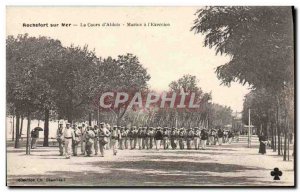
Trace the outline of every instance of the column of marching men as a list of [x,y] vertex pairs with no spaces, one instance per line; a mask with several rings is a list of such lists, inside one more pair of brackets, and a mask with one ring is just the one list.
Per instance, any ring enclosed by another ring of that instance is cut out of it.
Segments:
[[117,155],[118,150],[144,150],[154,149],[158,150],[162,149],[166,150],[171,149],[205,150],[207,145],[221,145],[224,143],[231,143],[235,137],[237,143],[239,135],[240,134],[229,131],[220,129],[212,129],[208,130],[204,128],[175,128],[163,127],[165,128],[157,127],[141,127],[133,126],[129,128],[120,126],[110,126],[109,124],[101,123],[99,125],[89,126],[84,123],[78,124],[74,124],[66,123],[65,127],[63,127],[63,122],[60,122],[57,131],[56,139],[57,139],[59,147],[59,153],[61,156],[65,155],[68,159],[72,156],[70,155],[77,156],[80,149],[81,155],[89,157],[93,155],[97,156],[100,151],[100,157],[104,157],[106,150],[112,149],[113,155]]

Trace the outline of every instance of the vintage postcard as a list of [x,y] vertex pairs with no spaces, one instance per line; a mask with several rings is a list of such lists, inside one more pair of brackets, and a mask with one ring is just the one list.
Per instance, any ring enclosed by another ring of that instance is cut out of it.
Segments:
[[294,150],[295,140],[295,127],[294,8],[286,6],[235,6],[171,7],[70,7],[6,6],[6,162],[7,186],[68,186],[121,187],[130,186],[159,187],[163,186],[232,187],[294,187],[296,174]]

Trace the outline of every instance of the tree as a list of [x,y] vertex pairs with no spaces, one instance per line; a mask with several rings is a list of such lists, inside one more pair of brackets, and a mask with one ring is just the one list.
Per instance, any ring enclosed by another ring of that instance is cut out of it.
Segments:
[[[117,108],[113,108],[109,109],[116,115],[116,122],[119,126],[121,120],[129,109],[128,108],[129,102],[136,92],[140,92],[144,95],[147,91],[148,86],[147,83],[150,79],[150,76],[147,71],[142,65],[139,61],[138,57],[132,54],[127,54],[125,55],[119,55],[117,59],[112,59],[114,58],[109,57],[103,60],[99,66],[99,73],[97,77],[97,82],[102,82],[102,86],[98,86],[97,90],[99,90],[98,93],[99,96],[104,92],[108,91],[117,92],[125,92],[129,94],[129,98],[127,102],[120,104]],[[99,97],[95,100],[99,103]]]
[[[215,48],[217,54],[224,54],[230,56],[230,61],[216,68],[217,77],[221,80],[223,84],[228,85],[232,82],[238,82],[244,85],[247,83],[254,89],[264,89],[276,99],[272,100],[277,109],[276,126],[280,134],[281,121],[279,116],[283,111],[288,120],[294,119],[294,57],[294,48],[292,7],[207,7],[196,12],[197,17],[191,30],[205,35],[204,46],[211,48]],[[284,124],[285,136],[287,124]]]

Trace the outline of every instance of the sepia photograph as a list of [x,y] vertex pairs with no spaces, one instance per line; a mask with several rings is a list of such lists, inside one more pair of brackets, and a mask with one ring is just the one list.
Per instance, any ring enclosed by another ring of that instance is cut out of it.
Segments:
[[14,187],[160,187],[296,187],[295,80],[295,9],[291,6],[114,6],[6,6],[6,123],[6,186]]

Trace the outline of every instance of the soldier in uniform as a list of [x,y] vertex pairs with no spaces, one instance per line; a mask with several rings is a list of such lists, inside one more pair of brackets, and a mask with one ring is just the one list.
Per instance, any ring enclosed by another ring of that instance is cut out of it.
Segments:
[[221,145],[222,145],[223,141],[223,131],[219,128],[217,133],[218,139],[218,144]]
[[179,145],[180,149],[184,149],[184,145],[186,134],[185,136],[184,128],[181,128],[179,132]]
[[163,134],[163,143],[164,149],[168,149],[168,140],[169,138],[168,127],[164,127]]
[[173,150],[177,148],[177,141],[179,134],[176,128],[173,128],[170,135],[171,146]]
[[228,131],[228,142],[230,145],[232,141],[234,136],[232,131]]
[[137,141],[139,150],[143,149],[142,148],[142,127],[139,127],[137,133]]
[[63,150],[64,152],[63,147],[64,147],[63,142],[64,141],[63,136],[63,122],[59,122],[59,126],[56,133],[56,138],[58,142],[59,148],[60,157],[61,156],[63,156]]
[[204,150],[206,149],[206,145],[208,137],[208,134],[206,129],[202,129],[201,132],[201,149]]
[[[104,146],[106,146],[106,150],[109,150],[111,147],[111,137],[109,136],[105,139],[107,139],[107,144]],[[104,124],[105,127],[111,134],[112,128],[108,123],[106,125]]]
[[111,133],[111,139],[113,151],[113,155],[116,155],[117,154],[117,150],[119,141],[121,138],[121,133],[118,126],[114,125],[116,126],[113,126],[113,129]]
[[161,141],[163,140],[163,136],[162,129],[159,127],[158,127],[155,134],[156,148],[158,151],[160,149]]
[[110,131],[106,128],[104,123],[100,123],[100,128],[98,133],[99,139],[99,145],[101,156],[102,157],[104,157],[104,149],[106,144],[108,144],[108,139],[110,136]]
[[70,159],[72,146],[72,141],[73,139],[74,141],[75,137],[73,129],[70,128],[70,123],[66,123],[66,128],[64,130],[63,134],[65,146],[65,154],[67,159]]
[[200,132],[198,127],[195,127],[194,130],[194,142],[195,150],[198,150],[200,147]]
[[145,149],[146,147],[146,139],[147,127],[143,127],[141,132],[142,142],[142,149]]
[[130,141],[129,140],[128,134],[129,130],[128,127],[125,127],[124,134],[124,143],[125,149],[128,149],[130,147],[128,146]]
[[95,133],[93,129],[93,127],[89,126],[88,126],[85,136],[86,147],[86,151],[87,157],[90,157],[92,153],[92,147],[94,143]]
[[194,137],[194,133],[192,129],[190,128],[188,129],[187,138],[187,149],[191,150],[190,149],[192,148],[192,144]]
[[85,143],[86,145],[85,141],[85,137],[84,137],[87,130],[86,131],[87,127],[86,129],[86,124],[84,123],[82,123],[82,127],[78,127],[80,128],[81,136],[81,141],[80,139],[81,147],[81,155],[85,155],[86,150]]
[[99,127],[96,125],[94,125],[94,131],[95,135],[94,140],[94,149],[95,155],[98,155],[99,147],[98,146],[99,136],[98,131],[99,133]]
[[152,149],[154,145],[154,139],[155,133],[152,126],[151,128],[150,126],[148,134],[149,136],[149,149]]
[[150,128],[148,128],[150,127],[146,128],[145,135],[145,147],[146,149],[150,149]]
[[131,128],[133,127],[129,128],[127,135],[127,137],[129,141],[129,148],[132,150],[134,146],[133,145],[134,141],[133,134],[133,128]]
[[77,152],[78,146],[80,142],[80,134],[81,134],[79,129],[77,128],[75,124],[73,124],[72,129],[73,127],[74,136],[74,140],[72,140],[72,146],[73,156],[77,156]]
[[119,149],[124,150],[125,148],[125,140],[126,136],[125,127],[118,127],[120,128],[120,132],[121,136],[119,140]]

